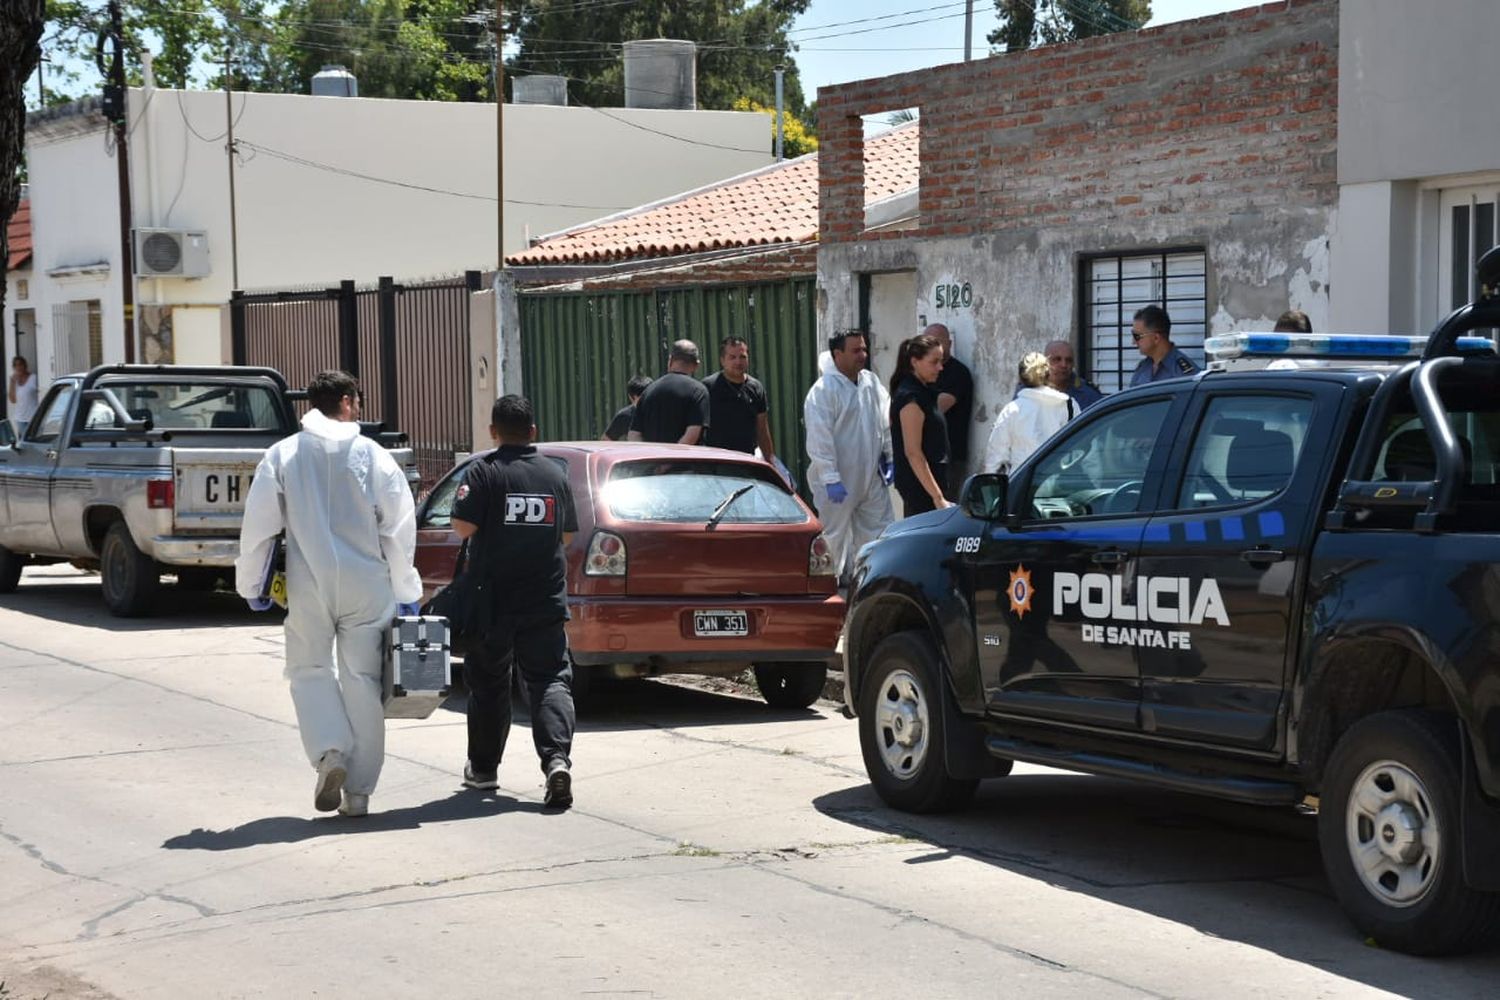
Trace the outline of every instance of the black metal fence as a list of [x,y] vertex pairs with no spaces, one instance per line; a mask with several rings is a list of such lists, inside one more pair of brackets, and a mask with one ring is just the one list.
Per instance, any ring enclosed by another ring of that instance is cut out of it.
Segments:
[[305,386],[318,371],[339,367],[360,378],[364,391],[364,416],[407,434],[426,487],[452,467],[454,454],[471,449],[470,295],[482,288],[482,272],[470,271],[460,278],[435,282],[404,284],[382,276],[376,286],[361,288],[351,279],[333,287],[233,293],[230,301],[233,363],[268,366],[279,370],[293,387]]

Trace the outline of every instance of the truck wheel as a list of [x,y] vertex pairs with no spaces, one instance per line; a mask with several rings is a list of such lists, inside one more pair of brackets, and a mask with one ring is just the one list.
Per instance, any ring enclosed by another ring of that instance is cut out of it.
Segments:
[[939,681],[938,657],[927,637],[910,630],[889,636],[877,646],[859,696],[859,735],[866,770],[877,793],[889,805],[908,812],[925,813],[944,811],[966,805],[978,784],[977,780],[952,778],[946,771],[943,707],[937,699],[947,697]]
[[1326,766],[1318,820],[1320,847],[1328,877],[1343,908],[1360,931],[1383,947],[1418,955],[1439,955],[1469,951],[1493,938],[1500,923],[1500,894],[1476,892],[1464,884],[1460,815],[1461,747],[1455,717],[1430,712],[1389,710],[1360,720],[1341,737]]
[[118,617],[140,617],[149,614],[159,587],[160,580],[155,562],[136,547],[124,522],[118,521],[108,529],[101,551],[101,569],[103,598],[110,612]]
[[0,545],[0,594],[6,594],[14,592],[17,587],[26,562],[26,558]]
[[770,707],[781,709],[802,709],[811,706],[821,695],[827,679],[827,665],[819,662],[802,663],[782,663],[758,664],[753,667],[757,685],[764,699]]

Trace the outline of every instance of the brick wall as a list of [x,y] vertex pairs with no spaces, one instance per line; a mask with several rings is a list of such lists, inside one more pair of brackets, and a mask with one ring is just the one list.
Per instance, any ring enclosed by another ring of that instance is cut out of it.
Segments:
[[[820,89],[820,236],[825,244],[862,240],[950,237],[1040,227],[1118,224],[1124,219],[1313,207],[1336,203],[1337,0],[1291,0],[1190,22]],[[922,116],[918,231],[865,234],[861,115],[915,106]]]

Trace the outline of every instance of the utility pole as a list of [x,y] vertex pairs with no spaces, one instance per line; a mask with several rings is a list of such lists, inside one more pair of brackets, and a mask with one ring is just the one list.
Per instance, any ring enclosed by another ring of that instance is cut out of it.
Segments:
[[776,162],[781,162],[784,157],[784,109],[783,87],[785,66],[779,64],[775,69],[776,132],[774,149]]
[[973,0],[966,0],[964,44],[964,62],[970,61],[972,57],[973,6]]
[[48,61],[44,54],[39,54],[37,70],[38,84],[38,110],[46,108],[46,96],[44,80],[45,65]]
[[96,55],[96,64],[109,81],[104,90],[103,114],[113,126],[118,178],[124,347],[124,361],[128,364],[135,362],[135,334],[131,194],[127,140],[128,136],[127,98],[123,45],[123,16],[119,0],[109,0],[110,25],[107,40],[111,48],[108,70],[104,66],[104,50],[106,39],[101,38]]
[[495,13],[495,95],[497,108],[496,131],[497,269],[504,269],[504,219],[505,215],[503,149],[503,96],[504,84],[503,61],[503,0],[496,0]]
[[238,289],[240,285],[238,271],[237,238],[237,216],[235,174],[235,160],[236,148],[233,129],[232,85],[231,66],[231,46],[226,24],[224,73],[226,104],[226,113],[229,209],[230,217],[232,289]]

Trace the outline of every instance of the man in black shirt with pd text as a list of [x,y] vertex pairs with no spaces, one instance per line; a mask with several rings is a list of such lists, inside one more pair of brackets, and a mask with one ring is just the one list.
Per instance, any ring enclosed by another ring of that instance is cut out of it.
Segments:
[[511,727],[511,664],[519,669],[530,698],[533,740],[545,777],[545,805],[563,810],[572,804],[570,751],[576,723],[571,670],[564,625],[568,617],[565,546],[577,529],[576,511],[565,472],[533,447],[536,431],[531,403],[519,395],[506,395],[493,404],[490,431],[499,447],[470,464],[457,491],[450,525],[459,536],[470,540],[470,562],[491,584],[491,624],[477,651],[465,659],[466,677],[470,691],[467,725],[469,752],[462,783],[473,789],[497,788],[498,770]]
[[699,367],[700,357],[698,346],[690,340],[678,340],[672,346],[669,354],[668,371],[649,385],[638,402],[629,432],[629,440],[662,443],[702,444],[710,424],[710,411],[708,391],[693,375]]
[[636,406],[641,396],[653,380],[647,376],[635,375],[627,383],[627,396],[629,403],[614,415],[603,435],[603,439],[613,441],[621,441],[626,439],[634,416]]
[[758,446],[764,460],[775,465],[775,451],[769,424],[767,396],[762,382],[748,374],[749,362],[748,346],[742,338],[730,336],[722,342],[720,353],[720,371],[704,380],[710,403],[710,430],[707,444],[752,455]]
[[956,499],[966,477],[972,421],[974,390],[972,373],[968,367],[953,357],[951,332],[943,323],[933,323],[924,329],[922,334],[934,337],[943,349],[944,364],[934,388],[938,395],[937,405],[946,422],[949,455],[947,482],[940,484],[949,500]]

